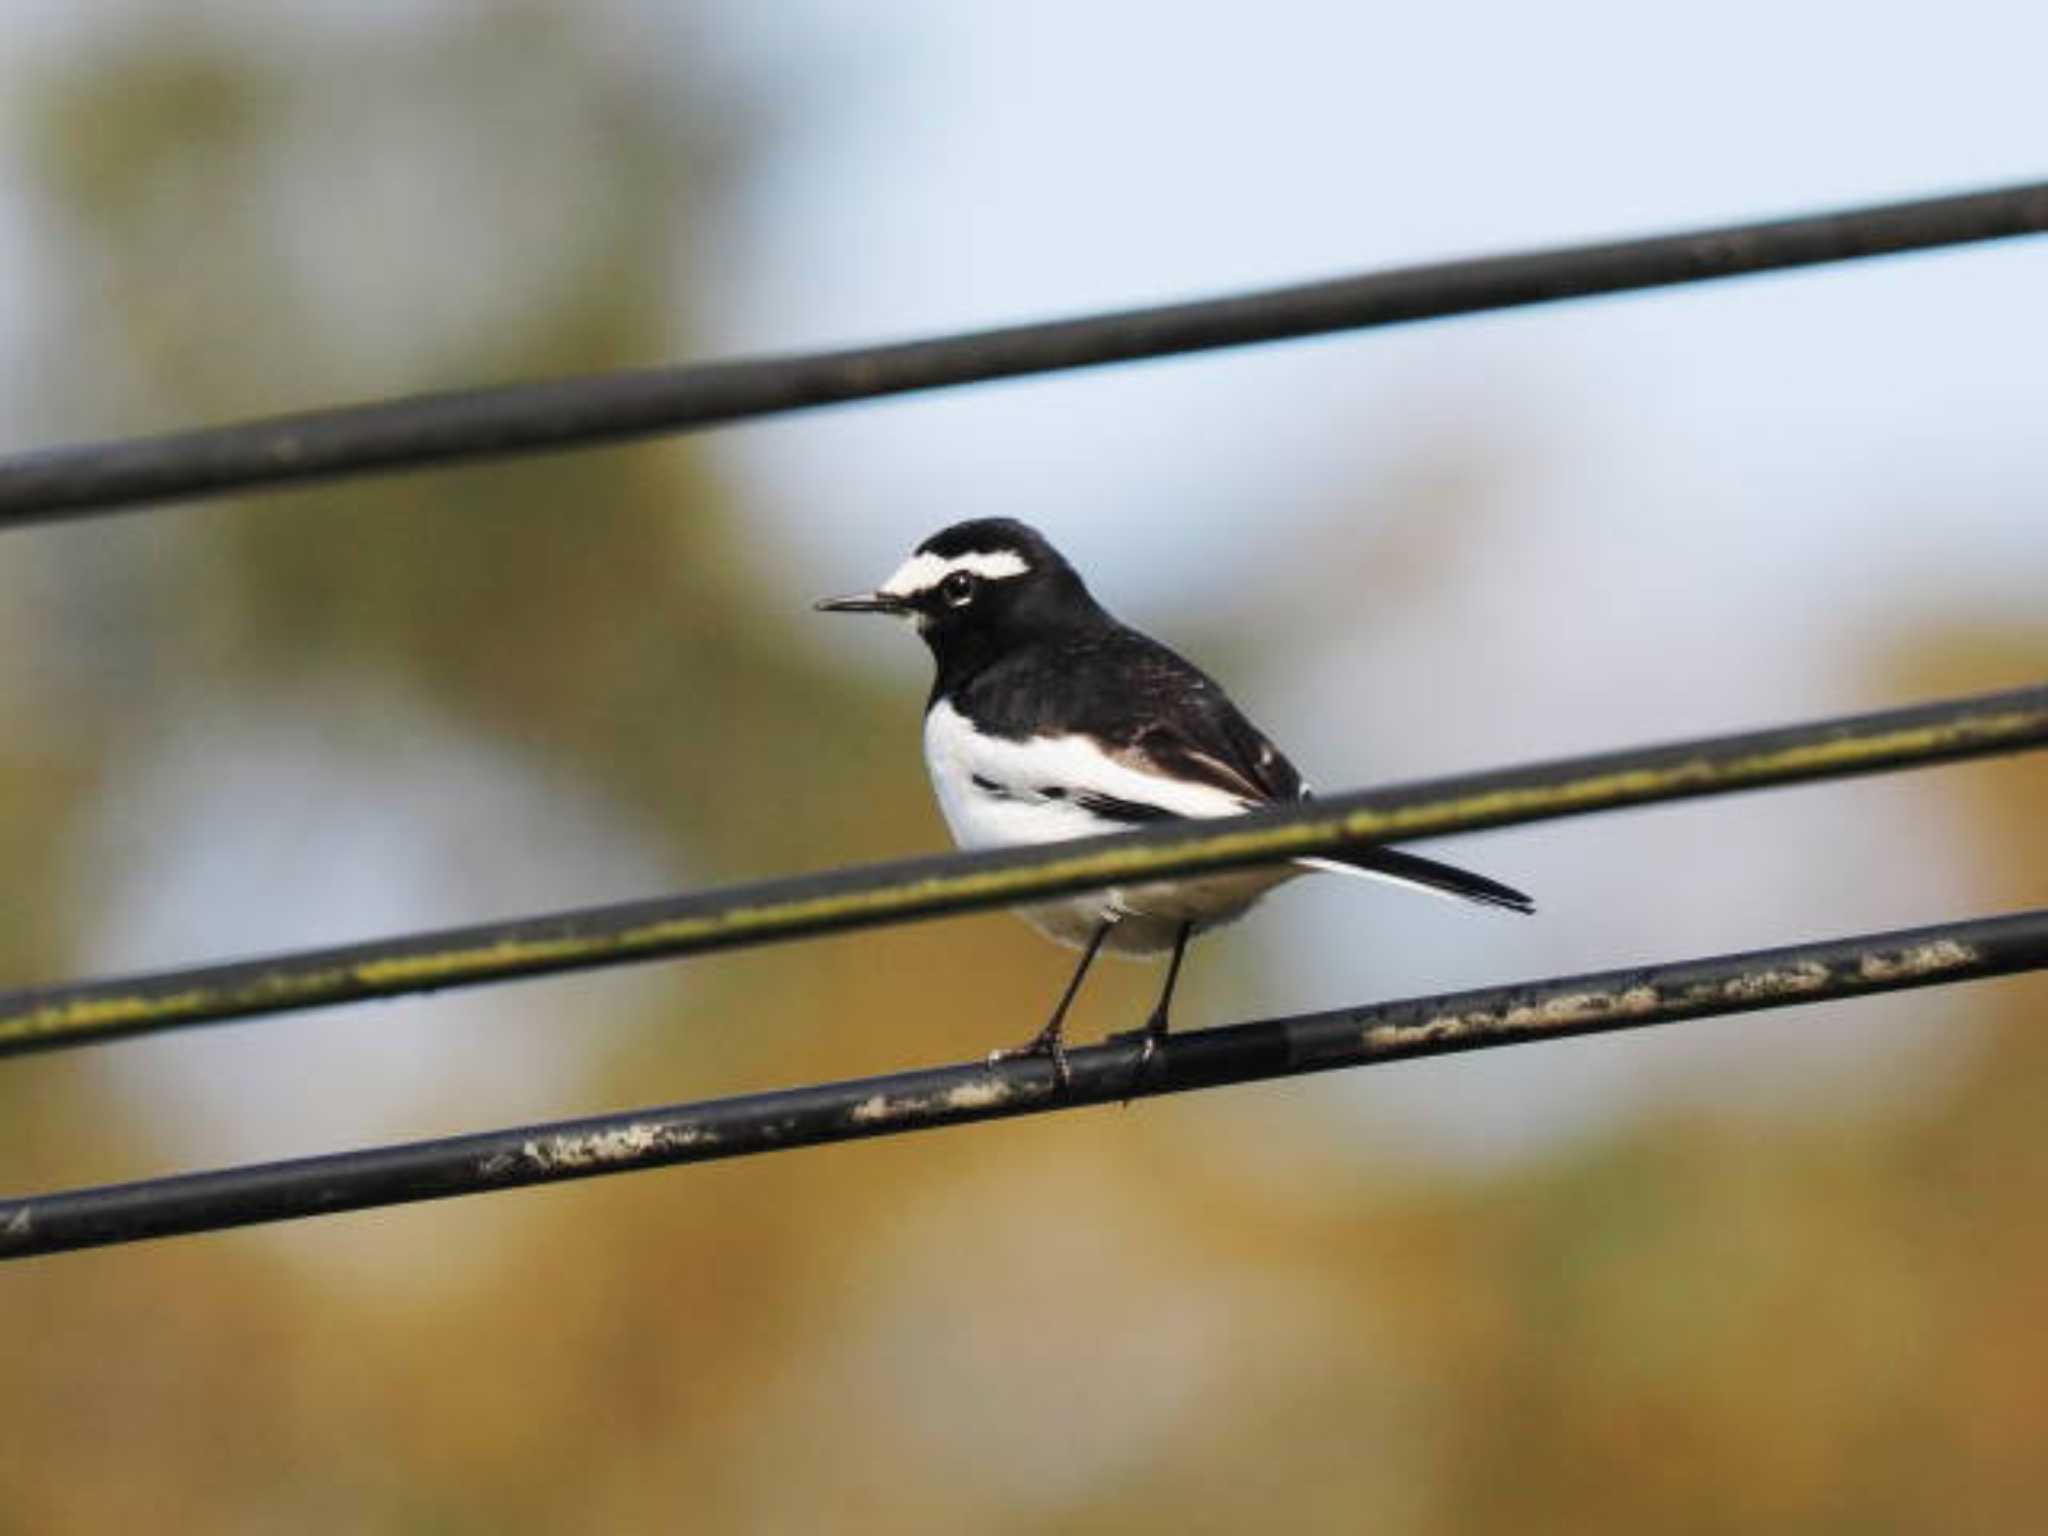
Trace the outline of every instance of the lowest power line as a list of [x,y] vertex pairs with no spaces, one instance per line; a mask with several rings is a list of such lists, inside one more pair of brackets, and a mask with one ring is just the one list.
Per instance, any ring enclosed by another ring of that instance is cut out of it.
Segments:
[[1459,1051],[1474,1050],[2048,969],[2048,909],[2012,915],[1677,963],[1603,972],[1170,1035],[1141,1075],[1140,1045],[1128,1037],[1073,1051],[1071,1086],[1061,1089],[1049,1062],[1038,1058],[971,1064],[17,1199],[0,1201],[0,1260],[734,1157]]

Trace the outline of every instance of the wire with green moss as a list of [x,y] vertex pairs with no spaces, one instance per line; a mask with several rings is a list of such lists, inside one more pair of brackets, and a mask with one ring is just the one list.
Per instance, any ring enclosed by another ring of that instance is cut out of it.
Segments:
[[754,884],[139,976],[95,979],[0,994],[0,1055],[83,1046],[213,1022],[545,974],[759,945],[1021,903],[1086,889],[1298,858],[1355,846],[1404,841],[2048,747],[2048,684],[2037,687],[1782,728],[1588,756],[1335,796],[1224,820],[1175,823],[1126,834],[1020,849],[940,856],[835,870]]

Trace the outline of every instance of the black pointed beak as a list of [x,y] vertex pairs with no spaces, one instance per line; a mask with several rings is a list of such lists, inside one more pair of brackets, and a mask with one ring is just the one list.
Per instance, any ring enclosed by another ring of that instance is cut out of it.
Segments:
[[896,614],[906,611],[908,605],[900,598],[884,593],[868,593],[822,599],[814,604],[814,610],[824,612],[835,612]]

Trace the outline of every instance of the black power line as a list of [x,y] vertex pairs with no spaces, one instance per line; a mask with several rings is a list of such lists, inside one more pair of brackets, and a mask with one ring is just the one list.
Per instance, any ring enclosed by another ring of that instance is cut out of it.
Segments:
[[142,504],[677,432],[783,412],[921,390],[2025,235],[2048,230],[2048,182],[1806,217],[1412,267],[1219,298],[914,341],[809,354],[636,371],[418,396],[149,437],[58,448],[0,460],[0,528]]
[[1072,1052],[1072,1087],[1062,1091],[1042,1058],[969,1064],[0,1202],[0,1260],[773,1151],[1396,1060],[1631,1028],[2048,968],[2048,909],[1675,964],[1611,971],[1171,1035],[1140,1077],[1138,1044],[1119,1039]]
[[0,1055],[84,1045],[215,1021],[527,976],[759,944],[992,907],[1134,880],[1275,861],[1354,845],[1402,841],[2048,746],[2048,684],[2027,689],[1776,729],[1596,755],[1331,797],[1276,811],[1016,850],[950,855],[837,870],[750,885],[135,977],[101,979],[0,994]]

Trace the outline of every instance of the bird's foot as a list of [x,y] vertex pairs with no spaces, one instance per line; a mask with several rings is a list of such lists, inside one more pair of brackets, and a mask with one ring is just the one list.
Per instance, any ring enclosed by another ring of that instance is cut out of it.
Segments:
[[1168,1019],[1162,1011],[1155,1011],[1141,1029],[1116,1033],[1108,1038],[1113,1043],[1136,1041],[1140,1047],[1130,1083],[1121,1106],[1126,1108],[1143,1088],[1169,1031]]
[[1071,1087],[1072,1075],[1066,1047],[1060,1030],[1049,1027],[1021,1046],[990,1051],[987,1058],[988,1066],[993,1067],[1003,1061],[1044,1057],[1050,1058],[1057,1087],[1063,1091]]

